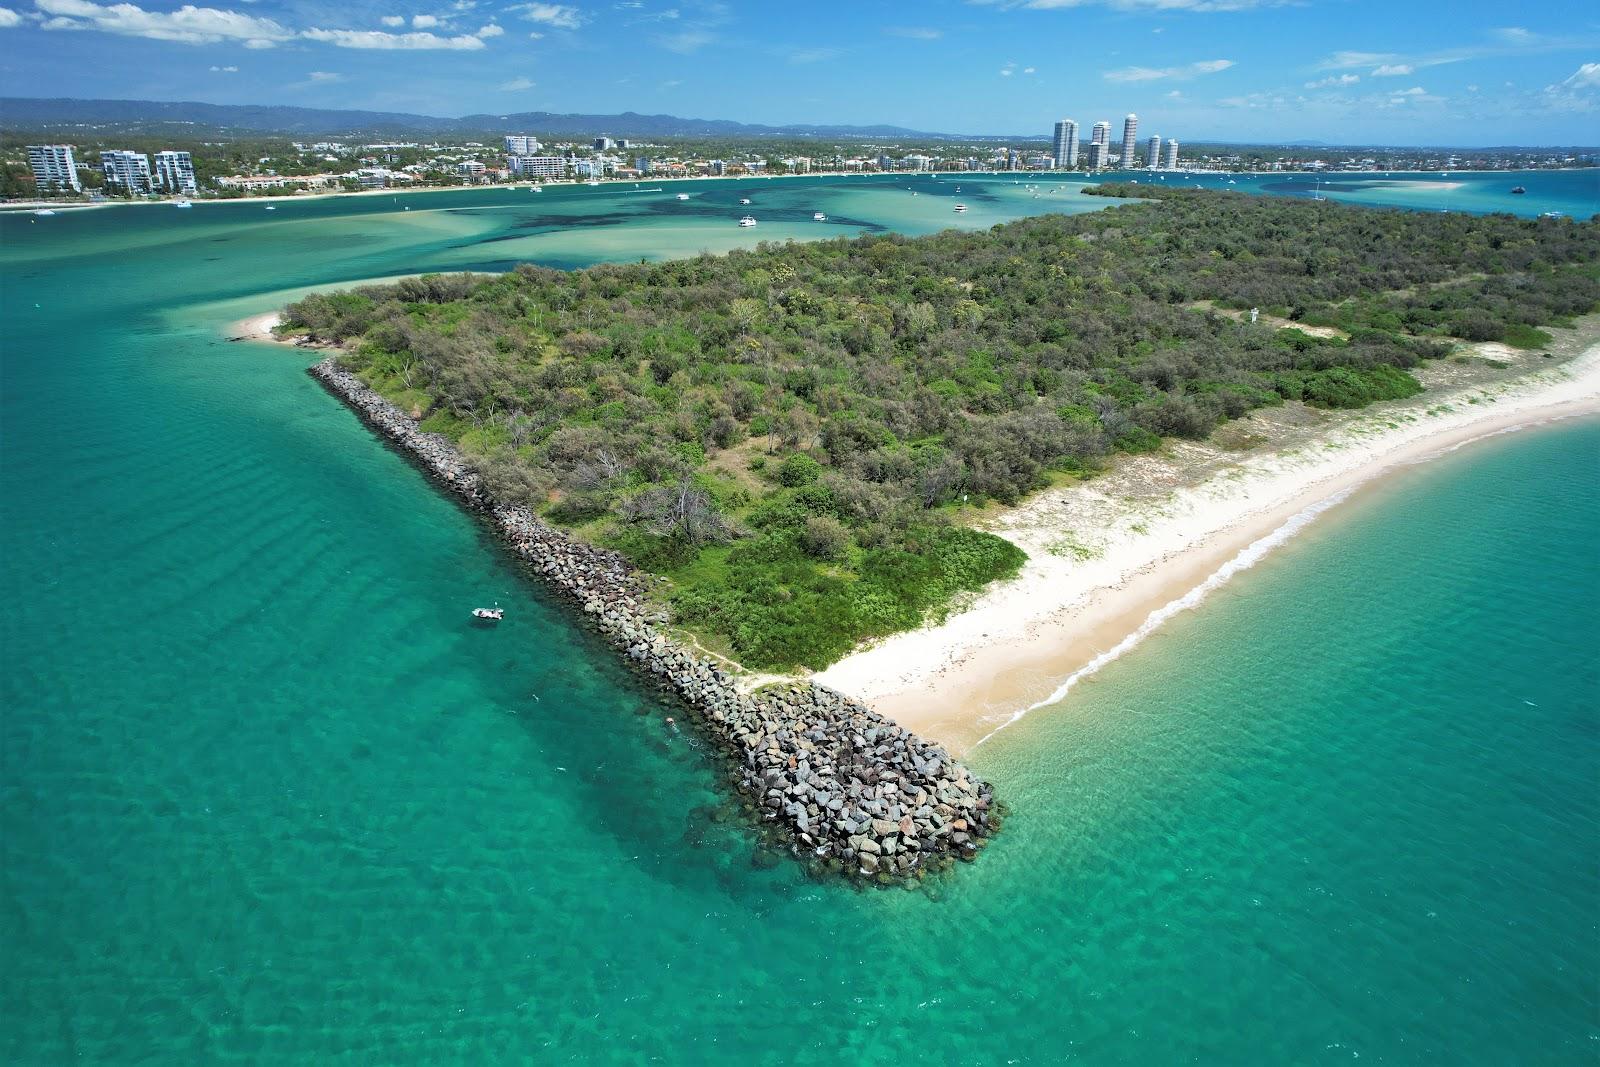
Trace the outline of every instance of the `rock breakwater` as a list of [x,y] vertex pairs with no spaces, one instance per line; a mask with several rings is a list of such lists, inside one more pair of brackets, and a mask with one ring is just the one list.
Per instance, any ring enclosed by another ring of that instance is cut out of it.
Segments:
[[495,502],[477,473],[447,437],[421,431],[416,421],[329,358],[311,367],[308,372],[382,436],[411,456],[431,477],[494,524],[514,552],[540,573],[554,590],[578,604],[588,621],[643,673],[680,698],[733,767],[735,782],[766,822],[787,831],[796,851],[843,873],[887,883],[922,876],[925,871],[974,857],[1001,822],[991,788],[937,746],[880,716],[859,701],[805,681],[743,693],[717,664],[682,646],[663,631],[667,614],[648,597],[646,583],[619,554],[578,541],[543,522],[529,508]]

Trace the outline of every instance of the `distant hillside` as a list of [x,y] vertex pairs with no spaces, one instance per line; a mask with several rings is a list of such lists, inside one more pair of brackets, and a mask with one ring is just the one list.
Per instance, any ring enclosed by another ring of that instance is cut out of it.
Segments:
[[405,113],[164,101],[0,97],[0,125],[9,130],[48,130],[90,126],[130,133],[162,134],[220,132],[335,136],[361,134],[420,136],[471,133],[528,132],[560,136],[673,137],[823,137],[852,138],[938,137],[947,136],[893,126],[801,125],[777,126],[626,112],[621,114],[565,114],[534,112],[495,115],[481,114],[452,118]]

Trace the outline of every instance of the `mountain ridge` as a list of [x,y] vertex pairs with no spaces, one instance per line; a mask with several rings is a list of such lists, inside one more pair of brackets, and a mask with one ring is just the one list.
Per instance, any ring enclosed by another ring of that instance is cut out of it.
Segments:
[[948,138],[956,136],[887,125],[790,124],[774,125],[640,113],[592,114],[535,111],[498,114],[480,113],[455,118],[399,112],[311,108],[282,105],[234,105],[197,102],[66,98],[0,97],[0,125],[13,129],[48,129],[85,125],[117,125],[126,132],[173,133],[177,127],[260,133],[313,135],[374,134],[536,133],[554,136],[675,137],[714,136],[743,137],[895,137]]

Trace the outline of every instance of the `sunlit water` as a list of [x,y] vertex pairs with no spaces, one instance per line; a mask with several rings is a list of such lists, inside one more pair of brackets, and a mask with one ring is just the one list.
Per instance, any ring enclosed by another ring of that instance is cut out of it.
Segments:
[[[303,352],[219,341],[222,325],[310,285],[438,268],[496,269],[531,255],[557,265],[713,250],[778,236],[975,226],[1057,206],[1006,180],[892,180],[695,183],[687,209],[667,195],[590,189],[473,192],[177,209],[150,207],[0,219],[0,475],[4,665],[0,766],[0,1058],[12,1063],[415,1062],[1218,1062],[1565,1063],[1594,1058],[1600,974],[1596,678],[1600,428],[1593,422],[1503,438],[1410,471],[1355,499],[1071,694],[991,740],[973,758],[1017,812],[983,859],[924,892],[856,892],[758,852],[703,749],[476,526],[302,375]],[[509,609],[498,630],[472,629],[465,611],[490,598]],[[742,194],[762,221],[755,234],[736,228]]]

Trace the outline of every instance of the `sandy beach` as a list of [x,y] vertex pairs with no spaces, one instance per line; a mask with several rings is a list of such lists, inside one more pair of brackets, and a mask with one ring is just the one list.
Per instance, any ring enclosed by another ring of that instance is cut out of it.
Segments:
[[1019,544],[1031,557],[1018,578],[991,589],[942,624],[895,636],[849,656],[818,675],[818,681],[862,698],[911,729],[964,753],[1038,707],[1057,702],[1080,680],[1132,647],[1174,614],[1199,604],[1207,594],[1380,475],[1496,434],[1562,418],[1600,413],[1600,317],[1591,316],[1577,330],[1560,331],[1548,357],[1491,344],[1470,346],[1462,358],[1432,363],[1417,373],[1427,388],[1417,397],[1353,412],[1321,412],[1295,405],[1263,410],[1224,426],[1210,441],[1172,443],[1158,456],[1126,458],[1107,474],[1086,483],[1044,491],[1017,508],[986,517],[978,525]]
[[228,331],[230,336],[251,340],[276,341],[282,340],[272,332],[283,319],[280,311],[272,311],[264,314],[253,316],[233,324]]

